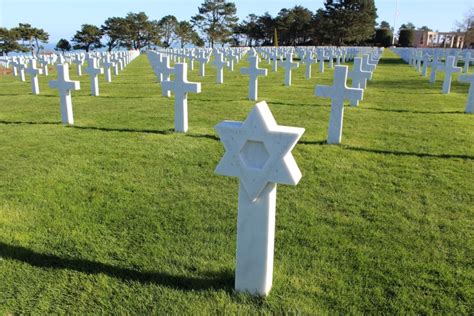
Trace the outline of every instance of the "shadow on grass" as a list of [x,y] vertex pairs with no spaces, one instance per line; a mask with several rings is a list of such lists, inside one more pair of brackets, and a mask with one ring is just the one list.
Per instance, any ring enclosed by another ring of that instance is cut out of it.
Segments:
[[60,122],[53,122],[41,121],[37,122],[31,121],[6,121],[0,120],[0,124],[13,125],[20,125],[24,124],[29,125],[59,125],[62,123]]
[[145,133],[156,134],[167,135],[172,134],[174,133],[174,129],[159,130],[143,129],[123,128],[110,128],[104,127],[88,126],[68,125],[67,128],[71,128],[85,130],[91,130],[109,132],[117,132],[138,133]]
[[399,65],[401,64],[408,65],[408,63],[407,63],[400,58],[382,58],[381,60],[380,58],[379,64]]
[[360,109],[367,110],[375,111],[388,112],[404,113],[423,114],[465,114],[465,112],[461,111],[414,111],[402,109],[384,109],[380,108],[364,107],[360,107]]
[[405,152],[393,150],[372,149],[368,148],[358,147],[346,145],[329,145],[326,140],[315,140],[313,141],[299,141],[298,144],[307,145],[330,146],[338,146],[343,149],[348,150],[355,151],[372,153],[389,155],[402,156],[411,156],[423,158],[432,158],[451,159],[455,159],[474,160],[474,156],[465,155],[447,154],[435,154],[425,153]]
[[202,273],[202,277],[180,276],[162,272],[139,271],[127,268],[118,267],[98,262],[82,259],[64,258],[53,255],[39,253],[23,247],[10,245],[0,242],[0,257],[4,259],[10,259],[23,262],[32,266],[40,268],[51,269],[71,270],[83,273],[95,275],[102,274],[125,281],[131,281],[146,284],[155,284],[171,288],[188,291],[205,291],[211,289],[222,290],[232,293],[234,277],[232,272],[227,270],[216,272],[206,272]]
[[344,145],[340,146],[344,149],[355,151],[366,152],[380,154],[394,155],[399,156],[411,156],[423,158],[436,158],[451,159],[455,159],[474,160],[474,156],[465,155],[447,154],[435,154],[425,153],[405,152],[393,150],[385,150],[373,149]]

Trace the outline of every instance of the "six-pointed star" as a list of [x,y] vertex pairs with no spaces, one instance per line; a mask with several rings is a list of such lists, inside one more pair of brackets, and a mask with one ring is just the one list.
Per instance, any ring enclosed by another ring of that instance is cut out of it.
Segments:
[[262,102],[257,104],[244,122],[226,121],[221,122],[215,127],[226,150],[225,154],[216,168],[215,172],[220,175],[239,177],[241,182],[251,201],[256,201],[269,182],[296,185],[301,178],[301,173],[291,153],[297,142],[304,132],[303,128],[279,126],[275,120],[266,102]]

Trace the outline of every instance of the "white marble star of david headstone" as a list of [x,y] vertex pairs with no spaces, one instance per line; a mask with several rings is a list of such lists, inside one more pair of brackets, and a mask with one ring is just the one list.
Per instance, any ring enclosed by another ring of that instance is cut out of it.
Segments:
[[235,290],[242,292],[247,292],[253,295],[266,296],[272,287],[276,205],[276,183],[297,185],[302,175],[291,153],[297,142],[304,132],[304,128],[278,126],[265,101],[257,104],[244,122],[225,121],[217,125],[216,129],[225,148],[226,152],[215,171],[218,174],[240,178],[238,209],[236,266],[235,279]]

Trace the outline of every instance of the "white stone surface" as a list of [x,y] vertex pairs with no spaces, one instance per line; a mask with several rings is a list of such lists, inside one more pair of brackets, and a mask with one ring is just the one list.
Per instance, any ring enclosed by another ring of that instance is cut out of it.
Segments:
[[438,66],[438,71],[440,71],[444,72],[444,79],[443,83],[442,92],[444,94],[449,94],[450,92],[451,87],[452,77],[454,73],[461,73],[462,69],[463,68],[457,67],[455,66],[456,60],[455,56],[448,56],[444,65],[442,66]]
[[97,65],[97,59],[94,57],[90,57],[88,60],[88,64],[86,69],[84,71],[89,74],[90,78],[90,82],[91,94],[93,96],[99,96],[99,85],[98,76],[99,74],[103,74],[103,68],[99,68]]
[[105,76],[105,81],[109,83],[112,82],[112,78],[111,71],[115,66],[115,62],[111,61],[111,57],[110,54],[107,54],[103,63],[104,70]]
[[175,96],[175,131],[185,133],[188,129],[188,106],[187,93],[201,93],[201,83],[188,82],[187,77],[187,63],[178,63],[174,65],[175,71],[174,70],[175,77],[175,81],[162,81],[162,89],[166,90],[170,90],[174,92]]
[[328,144],[340,144],[342,139],[343,118],[344,110],[344,100],[357,100],[359,101],[363,99],[363,89],[348,88],[346,84],[347,80],[348,68],[347,66],[335,66],[333,86],[328,86],[318,85],[315,91],[315,95],[320,97],[331,98],[331,109],[329,126],[328,131]]
[[292,82],[292,70],[298,68],[299,64],[295,62],[293,62],[293,53],[291,52],[286,55],[286,57],[285,61],[281,62],[280,65],[281,66],[285,69],[285,80],[284,82],[285,86],[291,86]]
[[467,102],[465,110],[465,113],[472,114],[474,114],[474,73],[470,74],[464,74],[459,76],[458,81],[464,83],[469,83],[470,85]]
[[[352,69],[353,70],[348,73],[348,77],[352,80],[352,88],[357,88],[366,89],[367,85],[367,80],[371,79],[372,77],[372,72],[368,71],[363,71],[362,68],[362,58],[355,58],[354,60],[354,64]],[[358,106],[360,101],[356,99],[352,99],[350,102],[351,107],[352,106]]]
[[259,68],[258,65],[258,57],[256,56],[251,56],[246,60],[248,60],[250,64],[249,68],[241,68],[241,74],[247,75],[250,77],[249,82],[249,92],[248,96],[249,100],[256,101],[258,98],[258,76],[267,76],[268,72],[267,69]]
[[224,60],[224,54],[220,52],[219,52],[215,54],[215,59],[212,63],[216,68],[216,83],[219,84],[223,84],[224,82],[224,67],[228,66],[230,64]]
[[278,126],[266,102],[262,102],[257,104],[244,122],[223,121],[215,127],[226,150],[225,154],[216,169],[215,173],[226,176],[238,177],[240,181],[239,192],[235,285],[235,289],[240,292],[247,292],[253,295],[264,296],[270,292],[272,284],[274,247],[276,200],[276,183],[294,185],[298,183],[302,175],[291,153],[297,142],[305,130],[301,128]]
[[37,68],[35,59],[31,59],[28,67],[26,70],[27,73],[30,74],[30,78],[32,91],[33,94],[38,95],[40,92],[39,88],[38,75],[42,73],[42,71],[41,70]]
[[73,111],[71,95],[71,90],[80,90],[80,81],[71,81],[69,78],[69,64],[59,64],[56,66],[57,70],[58,76],[57,80],[53,80],[49,82],[49,87],[53,89],[58,89],[60,97],[60,104],[62,123],[71,125],[74,124]]
[[313,53],[310,51],[308,51],[302,61],[302,63],[304,63],[306,68],[305,73],[305,78],[307,79],[311,79],[312,75],[312,64],[318,63],[317,62],[317,60],[313,58]]

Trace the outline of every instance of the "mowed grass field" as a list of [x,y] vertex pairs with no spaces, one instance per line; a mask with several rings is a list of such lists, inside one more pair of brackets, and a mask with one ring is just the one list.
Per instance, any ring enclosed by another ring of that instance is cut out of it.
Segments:
[[[32,96],[29,82],[24,83],[10,75],[0,77],[0,315],[60,313],[87,314],[209,313],[284,312],[309,314],[364,313],[474,314],[474,115],[463,114],[469,86],[453,81],[451,95],[441,95],[442,74],[434,85],[387,50],[358,108],[346,108],[342,146],[325,145],[331,100],[314,97],[315,84],[332,84],[332,69],[320,74],[316,64],[311,81],[304,79],[304,66],[293,72],[293,87],[283,86],[284,69],[274,74],[266,61],[260,65],[269,69],[269,77],[259,79],[259,99],[267,101],[279,125],[305,127],[306,131],[293,153],[304,176],[298,186],[278,186],[273,290],[267,298],[254,298],[233,291],[235,261],[238,179],[214,175],[214,169],[225,151],[212,127],[224,119],[243,121],[255,103],[247,100],[248,79],[238,73],[247,62],[236,65],[234,73],[226,69],[224,85],[215,85],[215,70],[208,64],[206,78],[198,78],[198,63],[188,79],[202,82],[202,93],[189,96],[189,134],[174,134],[173,99],[164,98],[145,55],[136,59],[108,85],[100,78],[101,97],[91,97],[87,75],[80,78],[82,90],[73,92],[75,127],[61,126],[58,92],[47,88],[47,82],[55,77],[55,71],[48,78],[41,76],[41,96]],[[77,79],[74,68],[70,77]]]

